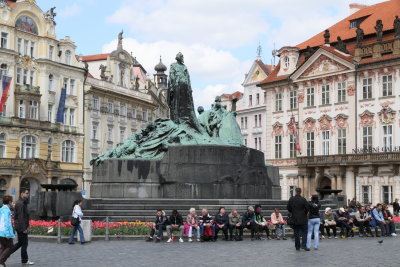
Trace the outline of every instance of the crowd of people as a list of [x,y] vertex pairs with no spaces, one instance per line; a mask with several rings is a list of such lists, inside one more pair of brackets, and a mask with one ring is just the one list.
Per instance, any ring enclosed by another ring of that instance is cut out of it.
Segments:
[[296,188],[296,195],[289,200],[287,207],[289,215],[285,220],[278,208],[274,209],[268,221],[264,216],[261,205],[249,206],[242,215],[235,209],[228,213],[224,207],[220,207],[217,214],[211,216],[207,209],[202,209],[199,216],[195,208],[191,208],[185,219],[177,210],[173,210],[170,216],[167,216],[163,210],[157,210],[155,219],[149,236],[146,241],[161,242],[165,230],[167,234],[167,243],[174,242],[174,232],[179,242],[184,242],[183,236],[187,234],[189,242],[217,241],[220,231],[224,241],[243,241],[243,230],[249,231],[251,235],[251,240],[276,239],[286,240],[286,226],[291,227],[294,231],[295,246],[297,250],[303,249],[310,251],[312,239],[314,242],[314,248],[318,249],[320,239],[330,238],[354,238],[354,230],[358,228],[358,235],[362,237],[396,236],[395,225],[387,205],[378,204],[374,207],[357,205],[354,209],[346,205],[335,211],[328,207],[321,211],[321,205],[317,195],[313,195],[310,202],[301,196],[301,188]]

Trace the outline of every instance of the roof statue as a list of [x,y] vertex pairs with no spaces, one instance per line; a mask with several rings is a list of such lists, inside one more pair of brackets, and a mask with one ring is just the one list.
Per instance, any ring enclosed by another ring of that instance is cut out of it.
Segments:
[[400,38],[400,19],[396,14],[396,17],[394,21],[394,25],[393,25],[395,33],[395,38]]
[[381,21],[380,19],[376,21],[376,25],[375,27],[377,39],[377,42],[381,42],[382,41],[383,33],[383,26],[382,19]]
[[356,36],[357,46],[359,49],[362,45],[362,44],[364,37],[364,33],[363,28],[362,30],[359,23],[357,26],[356,32]]
[[100,164],[106,159],[116,158],[137,159],[161,159],[169,147],[181,145],[220,145],[243,146],[243,141],[239,126],[236,121],[234,113],[228,112],[224,106],[221,106],[221,101],[220,96],[216,98],[211,110],[204,111],[202,107],[198,108],[200,115],[198,119],[195,114],[189,74],[188,70],[184,64],[182,53],[178,53],[176,57],[177,62],[171,64],[169,77],[168,90],[168,103],[170,108],[171,118],[159,118],[154,121],[150,122],[139,132],[130,137],[121,145],[91,160],[91,164]]
[[117,48],[119,51],[123,49],[122,47],[123,35],[123,29],[118,35],[118,48]]
[[324,35],[324,42],[325,44],[329,44],[330,42],[330,34],[329,29],[326,29]]
[[348,49],[347,51],[346,45],[343,40],[342,40],[340,36],[337,37],[337,42],[336,49],[344,53],[349,54]]

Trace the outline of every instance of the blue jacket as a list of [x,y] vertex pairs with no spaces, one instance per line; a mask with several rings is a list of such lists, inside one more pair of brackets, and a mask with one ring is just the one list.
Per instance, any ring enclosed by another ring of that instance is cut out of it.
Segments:
[[384,217],[383,216],[382,211],[378,211],[375,207],[372,211],[373,217],[376,219],[374,220],[380,221],[384,221]]
[[15,238],[13,229],[12,225],[11,216],[12,218],[11,212],[8,206],[9,205],[3,205],[0,209],[0,237],[4,237]]

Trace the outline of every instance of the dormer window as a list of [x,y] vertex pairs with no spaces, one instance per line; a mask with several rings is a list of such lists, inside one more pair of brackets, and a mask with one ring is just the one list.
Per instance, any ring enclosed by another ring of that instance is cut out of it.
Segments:
[[359,24],[360,25],[367,17],[367,16],[365,17],[358,18],[356,19],[350,20],[350,29],[357,28]]
[[65,64],[66,64],[70,65],[71,63],[71,51],[69,50],[68,49],[65,53]]
[[285,57],[284,60],[284,64],[285,68],[289,68],[289,66],[290,62],[289,57]]

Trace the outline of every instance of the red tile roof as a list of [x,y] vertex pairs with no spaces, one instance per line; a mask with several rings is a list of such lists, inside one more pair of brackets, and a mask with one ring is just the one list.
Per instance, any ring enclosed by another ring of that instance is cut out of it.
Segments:
[[[350,29],[350,21],[361,18],[366,17],[364,21],[361,22],[360,26],[363,30],[365,35],[371,34],[375,34],[375,27],[377,19],[381,19],[383,24],[383,30],[385,31],[393,29],[393,22],[396,15],[400,15],[400,0],[392,0],[365,7],[342,20],[332,26],[328,28],[330,32],[330,42],[336,42],[339,35],[343,40],[347,40],[356,37],[355,28]],[[304,49],[308,46],[314,47],[319,46],[324,44],[324,30],[322,32],[316,35],[304,42],[297,45],[297,48]]]
[[259,67],[263,70],[266,75],[269,75],[271,73],[271,69],[268,66],[270,65],[266,65],[261,61],[263,60],[258,59],[256,60],[255,61]]
[[232,99],[240,99],[242,96],[244,94],[239,91],[237,91],[231,94],[222,94],[221,97],[226,98],[231,100]]
[[83,59],[83,61],[91,61],[106,60],[107,58],[110,54],[111,53],[107,53],[105,54],[100,54],[84,56],[82,57]]

